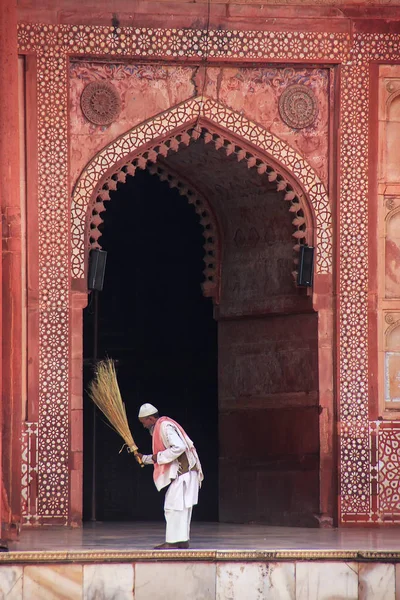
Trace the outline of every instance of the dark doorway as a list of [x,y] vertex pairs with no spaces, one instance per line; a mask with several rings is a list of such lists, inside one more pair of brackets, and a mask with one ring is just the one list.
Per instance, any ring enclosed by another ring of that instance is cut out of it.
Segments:
[[[195,443],[205,472],[205,478],[199,503],[194,512],[194,520],[218,520],[218,432],[217,359],[217,325],[213,318],[213,302],[202,295],[204,241],[198,217],[185,197],[146,171],[140,171],[114,192],[103,216],[101,245],[108,253],[104,289],[99,293],[98,358],[109,356],[117,361],[118,378],[132,432],[141,452],[151,454],[151,438],[138,422],[137,414],[140,404],[151,401],[162,414],[175,418],[186,430]],[[141,469],[125,450],[118,454],[123,442],[106,424],[102,416],[98,415],[96,430],[97,443],[95,458],[91,448],[92,430],[91,404],[85,393],[84,453],[84,520],[92,517],[91,504],[93,458],[96,466],[96,520],[163,520],[162,504],[164,495],[157,492],[153,483],[151,467]],[[91,297],[84,318],[84,385],[86,389],[92,375],[94,317]]]

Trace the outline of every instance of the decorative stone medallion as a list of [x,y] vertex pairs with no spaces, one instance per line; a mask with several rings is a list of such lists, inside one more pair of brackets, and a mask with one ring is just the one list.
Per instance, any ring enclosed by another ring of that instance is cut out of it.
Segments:
[[282,93],[279,99],[279,110],[282,120],[290,127],[297,129],[301,129],[312,125],[316,118],[317,114],[317,104],[315,96],[311,89],[303,85],[291,85]]
[[107,82],[98,82],[96,81],[88,84],[83,91],[81,97],[81,104],[82,112],[89,121],[97,125],[109,125],[116,119],[119,114],[121,107],[121,103],[119,95],[117,91],[113,85]]

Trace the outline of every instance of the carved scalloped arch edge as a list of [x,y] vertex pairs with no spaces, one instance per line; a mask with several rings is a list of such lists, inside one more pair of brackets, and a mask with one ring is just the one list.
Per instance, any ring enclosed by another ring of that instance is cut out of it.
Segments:
[[[169,140],[175,139],[177,130],[182,131],[201,124],[210,134],[227,140],[227,146],[233,145],[239,159],[246,158],[249,162],[249,166],[258,166],[265,161],[276,166],[271,168],[271,177],[275,171],[280,177],[279,183],[295,191],[303,207],[308,224],[310,241],[314,244],[314,227],[315,229],[316,261],[316,274],[330,274],[332,270],[332,216],[327,193],[324,186],[311,166],[289,145],[244,116],[215,101],[205,98],[192,98],[159,114],[135,127],[107,146],[88,163],[77,182],[73,193],[71,211],[71,272],[73,279],[83,279],[85,275],[85,254],[87,247],[88,204],[101,188],[105,178],[109,176],[112,169],[139,153],[152,161],[152,154],[147,154],[142,150],[152,144],[158,145],[161,151],[168,151]],[[300,226],[299,239],[304,239]]]
[[176,188],[181,196],[185,196],[199,217],[204,239],[203,247],[205,251],[203,260],[204,264],[202,288],[204,296],[214,298],[215,302],[219,302],[219,297],[220,246],[219,242],[220,236],[218,223],[208,202],[191,184],[167,170],[165,167],[155,163],[159,155],[167,156],[166,151],[157,152],[158,145],[136,157],[130,162],[124,165],[110,177],[106,180],[93,205],[89,225],[89,250],[102,248],[98,240],[102,234],[99,227],[103,221],[101,214],[107,210],[103,203],[110,200],[110,192],[117,190],[117,183],[125,183],[127,176],[134,176],[137,169],[148,169],[151,174],[158,176],[161,181],[165,181],[171,188]]
[[220,279],[220,246],[218,242],[220,237],[220,230],[212,211],[207,201],[187,183],[180,178],[168,173],[164,166],[155,165],[159,156],[167,157],[170,151],[178,152],[181,145],[187,146],[196,141],[202,136],[205,143],[214,143],[216,150],[225,150],[227,156],[235,153],[238,162],[245,160],[248,168],[256,168],[260,176],[266,175],[269,181],[275,183],[278,192],[284,192],[284,200],[289,202],[289,210],[293,215],[292,224],[294,228],[293,236],[295,242],[293,248],[295,254],[292,275],[295,281],[297,280],[298,253],[301,245],[308,241],[307,223],[303,204],[300,196],[283,176],[274,168],[237,144],[217,133],[213,133],[204,127],[195,127],[179,133],[149,148],[118,168],[102,185],[92,206],[89,227],[89,250],[102,248],[99,242],[101,235],[99,227],[103,221],[101,215],[106,209],[103,202],[110,200],[110,192],[117,190],[118,183],[125,183],[128,175],[134,176],[137,169],[149,169],[151,173],[157,175],[172,187],[177,188],[180,194],[186,196],[189,203],[194,206],[195,212],[199,215],[205,241],[204,246],[205,252],[204,259],[205,267],[203,271],[204,279],[202,286],[204,295],[213,298],[215,302],[219,303]]

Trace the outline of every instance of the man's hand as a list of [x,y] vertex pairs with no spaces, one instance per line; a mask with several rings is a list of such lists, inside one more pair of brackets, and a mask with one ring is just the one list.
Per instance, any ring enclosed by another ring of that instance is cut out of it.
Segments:
[[154,463],[157,463],[157,454],[153,454],[152,457],[152,459]]
[[143,454],[142,454],[138,452],[136,452],[134,456],[135,456],[136,461],[140,464],[142,460]]

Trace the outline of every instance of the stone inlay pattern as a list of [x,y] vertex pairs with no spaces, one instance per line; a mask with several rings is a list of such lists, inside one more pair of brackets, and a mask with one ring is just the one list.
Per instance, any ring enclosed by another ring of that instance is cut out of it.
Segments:
[[340,405],[340,468],[341,478],[340,483],[341,521],[346,522],[381,522],[385,513],[385,521],[400,522],[400,505],[397,495],[390,493],[389,487],[400,485],[400,473],[392,468],[388,457],[393,455],[387,448],[394,449],[398,443],[396,425],[388,422],[376,434],[376,424],[369,424],[368,411],[368,282],[368,125],[369,103],[369,65],[371,61],[394,61],[400,58],[400,36],[393,34],[357,34],[353,40],[352,60],[342,66],[341,129],[340,243],[339,247],[340,277],[339,393]]
[[[237,152],[238,160],[247,159],[249,167],[257,167],[260,173],[266,172],[268,168],[263,159],[263,150],[300,182],[299,188],[306,192],[314,208],[316,223],[316,272],[322,274],[330,273],[332,269],[332,229],[331,212],[328,198],[325,188],[315,172],[295,150],[260,126],[213,100],[198,97],[189,100],[139,125],[118,138],[97,154],[84,170],[74,189],[71,211],[72,225],[72,276],[77,279],[84,277],[87,212],[90,200],[99,188],[99,184],[112,167],[141,152],[142,147],[146,147],[146,154],[144,167],[147,161],[155,162],[159,153],[166,153],[172,149],[177,151],[180,143],[188,143],[198,128],[192,126],[196,123],[207,130],[219,127],[223,127],[223,137],[217,136],[221,145],[227,146],[227,152]],[[179,134],[179,141],[173,142],[175,131],[185,126],[192,131],[186,142],[181,140],[182,134]],[[235,147],[244,140],[262,152],[248,151]],[[289,184],[282,175],[277,183],[278,190],[285,189]],[[278,177],[278,173],[271,168],[269,178]],[[229,133],[234,134],[237,138],[230,138]],[[299,191],[296,195],[301,197],[303,192]]]
[[[394,448],[398,442],[397,424],[386,423],[377,447],[376,425],[368,422],[368,360],[367,356],[368,228],[368,132],[369,66],[370,61],[400,61],[400,37],[396,34],[356,34],[351,42],[347,33],[257,31],[131,28],[88,26],[21,24],[19,28],[19,48],[21,53],[35,53],[37,57],[39,197],[39,270],[40,304],[39,363],[38,477],[36,514],[30,513],[29,518],[41,523],[51,522],[67,524],[69,520],[69,309],[70,263],[68,252],[70,238],[67,127],[67,60],[69,55],[176,59],[191,57],[200,60],[207,56],[235,61],[325,61],[342,64],[340,164],[341,169],[339,270],[340,292],[339,366],[340,434],[341,463],[340,468],[341,522],[379,521],[378,498],[390,522],[400,522],[398,496],[387,491],[386,477],[400,486],[400,476],[387,448]],[[287,168],[302,175],[309,193],[314,189],[316,214],[328,211],[325,190],[315,179],[308,182],[308,173],[294,151],[271,141],[271,148],[260,145],[256,127],[226,110],[222,126],[266,151],[277,150],[279,159],[288,151],[290,158]],[[205,103],[203,115],[209,110],[212,121],[219,118],[218,107]],[[331,242],[331,223],[324,218],[321,227],[329,230],[325,243]],[[180,107],[175,107],[176,124],[187,118]],[[379,455],[379,477],[370,457]],[[143,140],[155,134],[144,129],[140,133]],[[331,265],[326,263],[321,272],[329,272]]]
[[279,110],[282,120],[288,125],[293,128],[298,129],[306,128],[313,124],[317,116],[317,104],[315,96],[312,90],[302,85],[291,85],[281,95],[279,101]]
[[21,483],[22,505],[24,520],[24,524],[36,524],[38,516],[37,505],[37,496],[34,487],[37,481],[38,447],[37,449],[38,429],[38,423],[32,422],[24,422],[21,439],[22,457],[21,463],[22,473]]
[[371,484],[373,496],[372,500],[379,521],[387,522],[400,521],[400,489],[399,485],[400,477],[400,422],[378,421],[370,423],[371,445]]
[[368,149],[368,62],[362,63],[359,44],[361,40],[357,39],[355,43],[358,50],[353,58],[355,62],[342,66],[341,139],[340,233],[341,237],[340,250],[340,410],[341,436],[341,512],[344,520],[357,521],[362,514],[367,520],[370,513],[369,442],[368,411],[368,354],[367,347],[368,325],[367,321],[368,255],[367,235],[368,231],[368,186],[367,171]]
[[90,82],[84,89],[81,96],[81,104],[82,112],[89,121],[97,125],[110,125],[118,116],[120,111],[121,105],[119,94],[113,85],[107,82]]

